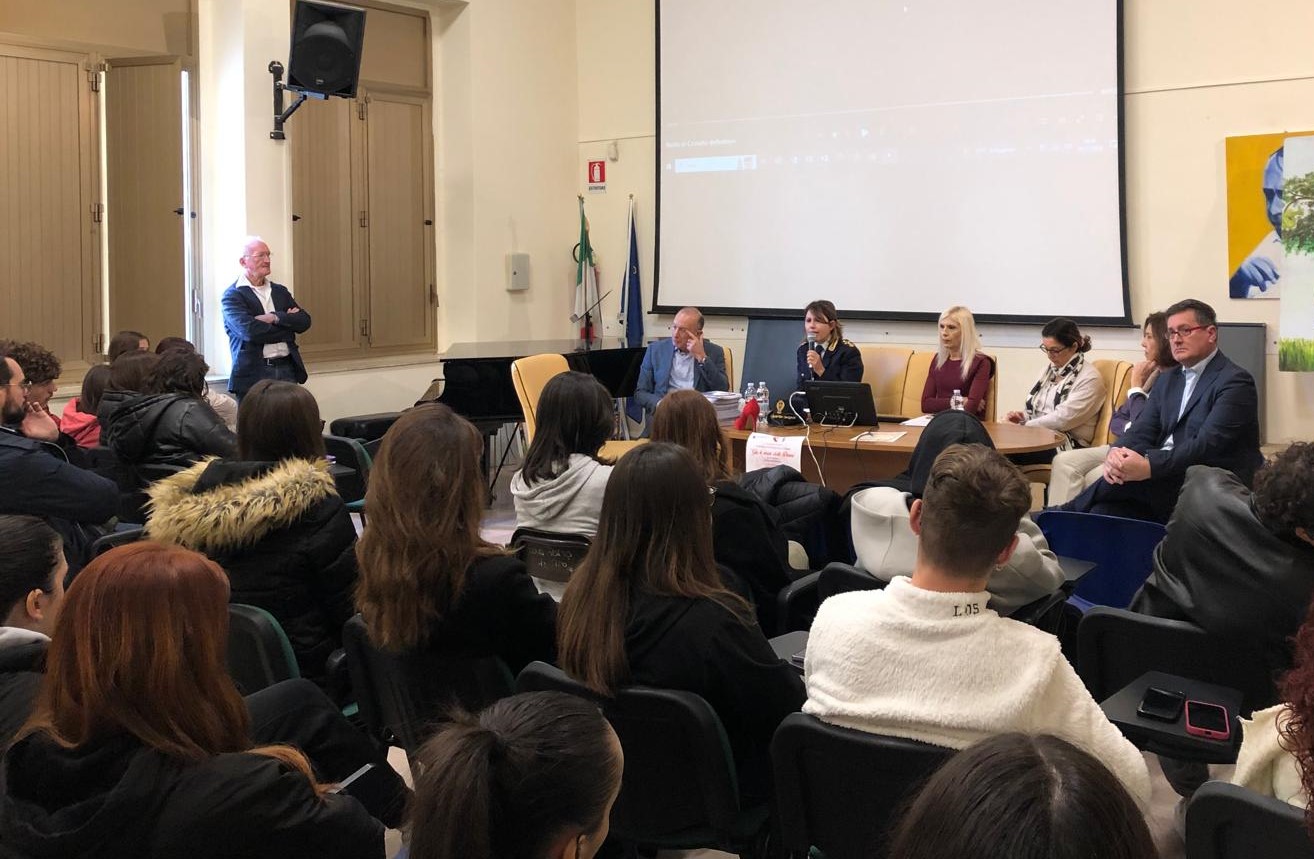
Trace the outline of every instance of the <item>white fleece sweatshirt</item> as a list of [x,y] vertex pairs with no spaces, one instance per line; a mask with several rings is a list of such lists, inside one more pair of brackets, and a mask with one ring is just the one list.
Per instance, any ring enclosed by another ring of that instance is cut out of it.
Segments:
[[895,577],[884,590],[843,593],[824,601],[816,617],[807,646],[805,670],[808,698],[802,710],[836,725],[959,749],[990,736],[1010,731],[1053,734],[1071,742],[1105,763],[1144,809],[1150,797],[1149,773],[1141,753],[1109,722],[1060,652],[1058,639],[1033,627],[1003,618],[986,606],[989,593],[939,593],[918,588],[907,578]]

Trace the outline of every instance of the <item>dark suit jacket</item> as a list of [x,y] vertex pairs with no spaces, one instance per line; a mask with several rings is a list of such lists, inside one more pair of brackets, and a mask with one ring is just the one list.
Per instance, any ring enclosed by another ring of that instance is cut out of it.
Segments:
[[[1257,391],[1251,375],[1218,351],[1204,369],[1179,420],[1185,381],[1181,367],[1174,368],[1155,383],[1143,409],[1127,431],[1113,446],[1129,448],[1145,456],[1151,464],[1151,480],[1167,479],[1179,486],[1191,465],[1208,465],[1231,470],[1248,486],[1263,460],[1259,447]],[[1160,449],[1170,435],[1175,442],[1168,452]]]
[[[304,383],[308,377],[296,343],[295,335],[307,331],[311,324],[311,317],[295,300],[288,289],[280,284],[271,282],[271,296],[278,322],[272,323],[261,322],[254,318],[264,313],[260,300],[249,286],[240,286],[235,282],[223,293],[222,302],[225,329],[229,338],[232,363],[229,384],[230,392],[243,393],[265,376],[263,349],[266,344],[287,343],[289,347],[289,358],[293,363],[298,382]],[[298,308],[298,313],[288,313],[292,308]]]
[[[651,414],[660,400],[668,391],[675,347],[671,339],[667,338],[649,345],[642,361],[639,379],[636,385],[635,399]],[[704,339],[704,348],[708,359],[701,365],[695,364],[694,389],[703,392],[728,389],[729,384],[725,368],[724,348]]]

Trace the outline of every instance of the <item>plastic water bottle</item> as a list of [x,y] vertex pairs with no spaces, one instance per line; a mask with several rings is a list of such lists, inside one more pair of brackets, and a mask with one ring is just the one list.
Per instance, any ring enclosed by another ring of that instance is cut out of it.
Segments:
[[958,389],[954,389],[950,402],[950,409],[956,411],[964,411],[964,400],[960,390]]
[[741,405],[741,409],[750,401],[756,399],[756,386],[751,381],[746,384]]
[[758,431],[766,431],[768,425],[767,418],[770,412],[770,395],[765,381],[760,381],[757,386],[755,397],[759,406]]

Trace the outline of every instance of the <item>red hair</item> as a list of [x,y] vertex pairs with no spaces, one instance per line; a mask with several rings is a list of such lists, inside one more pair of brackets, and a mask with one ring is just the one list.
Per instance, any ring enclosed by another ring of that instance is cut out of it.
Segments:
[[[144,541],[111,550],[93,560],[79,574],[66,596],[53,633],[36,710],[21,733],[43,733],[62,746],[77,747],[120,732],[130,734],[143,744],[181,761],[200,761],[225,752],[250,751],[249,714],[226,669],[229,584],[223,569],[203,555],[180,547]],[[287,748],[258,749],[311,777],[309,766],[299,753]]]
[[[1282,746],[1296,758],[1303,790],[1306,796],[1314,797],[1314,602],[1304,621],[1292,640],[1293,668],[1279,680],[1279,690],[1282,700],[1286,702],[1286,708],[1279,715],[1278,728]],[[1314,805],[1305,815],[1307,829],[1314,838]]]

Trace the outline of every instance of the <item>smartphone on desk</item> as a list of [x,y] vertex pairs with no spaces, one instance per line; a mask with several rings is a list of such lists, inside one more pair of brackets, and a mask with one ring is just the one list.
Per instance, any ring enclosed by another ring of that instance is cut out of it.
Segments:
[[1155,687],[1148,687],[1137,709],[1138,715],[1145,718],[1171,723],[1176,721],[1182,711],[1185,699],[1184,693]]
[[1220,705],[1202,701],[1190,700],[1185,703],[1186,715],[1185,731],[1189,734],[1215,740],[1226,740],[1230,738],[1231,723],[1227,710]]

